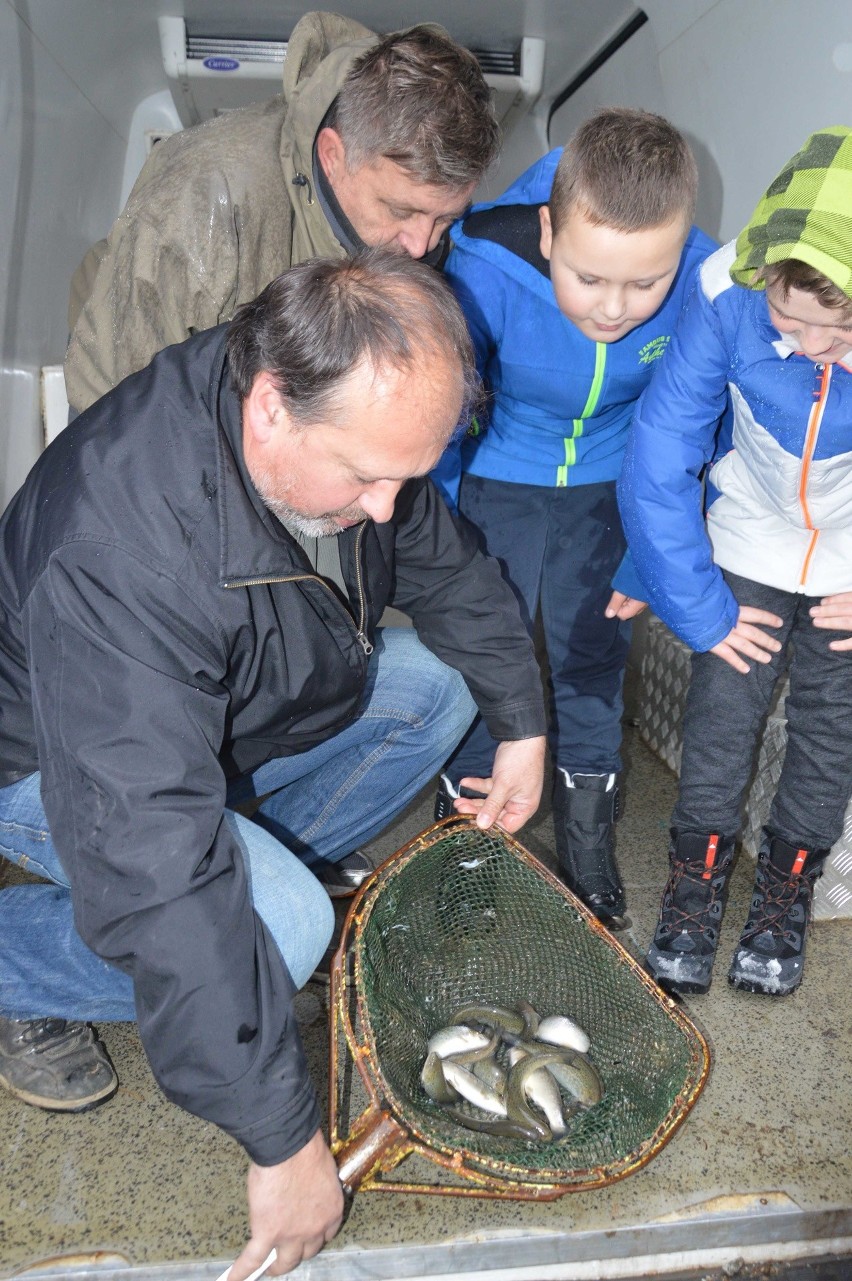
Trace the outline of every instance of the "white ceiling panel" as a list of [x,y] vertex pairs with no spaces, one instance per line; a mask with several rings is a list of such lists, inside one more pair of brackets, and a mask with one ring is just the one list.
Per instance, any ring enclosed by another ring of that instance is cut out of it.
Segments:
[[[165,87],[157,24],[159,15],[183,16],[191,34],[286,38],[306,7],[292,0],[7,0],[44,49],[119,134],[126,139],[135,103]],[[543,100],[553,98],[634,14],[638,7],[630,0],[466,0],[462,5],[456,0],[336,0],[333,10],[356,18],[374,30],[390,30],[426,20],[442,23],[458,41],[471,47],[515,48],[523,36],[540,36],[547,40]]]

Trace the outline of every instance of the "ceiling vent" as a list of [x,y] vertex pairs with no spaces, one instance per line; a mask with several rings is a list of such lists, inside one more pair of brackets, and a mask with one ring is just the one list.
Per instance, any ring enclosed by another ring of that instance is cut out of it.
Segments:
[[505,135],[516,124],[519,118],[527,112],[540,95],[542,89],[545,55],[545,39],[538,37],[524,37],[516,50],[507,52],[501,51],[477,49],[472,50],[479,62],[486,81],[493,93],[496,113]]
[[[227,111],[269,98],[281,91],[282,67],[287,47],[286,41],[208,37],[187,34],[185,19],[178,17],[160,17],[158,21],[164,67],[179,116],[185,126],[196,124]],[[541,93],[545,42],[542,38],[525,37],[514,51],[473,50],[481,66],[487,83],[494,93],[495,110],[506,133]]]

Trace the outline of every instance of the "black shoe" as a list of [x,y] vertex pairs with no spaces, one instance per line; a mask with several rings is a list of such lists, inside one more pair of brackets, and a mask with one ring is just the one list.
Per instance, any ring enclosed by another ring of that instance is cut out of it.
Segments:
[[647,968],[654,979],[667,990],[678,993],[704,994],[710,987],[734,850],[734,838],[730,836],[673,829],[670,851],[670,875],[663,894],[658,925],[647,956]]
[[553,794],[553,817],[560,872],[567,885],[604,923],[620,917],[625,910],[625,894],[614,854],[614,825],[618,815],[618,791],[615,774],[571,774],[560,768],[555,771]]
[[29,1020],[13,1020],[0,1016],[0,1082],[14,1095],[26,1103],[48,1110],[79,1112],[98,1106],[114,1094],[118,1085],[118,1080],[105,1049],[87,1024],[52,1018]]
[[345,898],[353,896],[375,869],[372,863],[362,851],[356,850],[337,862],[324,864],[319,877],[330,898]]
[[742,934],[729,971],[729,981],[733,986],[746,991],[770,995],[785,995],[794,991],[802,981],[806,933],[811,911],[814,884],[821,874],[829,850],[810,850],[793,846],[765,832],[759,853],[754,890],[747,922]]
[[457,813],[454,807],[454,801],[460,797],[477,799],[483,798],[485,794],[468,788],[454,785],[447,774],[441,774],[436,794],[434,810],[434,818],[436,823]]

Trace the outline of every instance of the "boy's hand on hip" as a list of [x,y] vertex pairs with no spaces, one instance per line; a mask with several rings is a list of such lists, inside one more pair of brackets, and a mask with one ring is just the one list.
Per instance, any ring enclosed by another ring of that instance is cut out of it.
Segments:
[[509,833],[517,831],[537,810],[542,794],[546,739],[542,737],[500,742],[497,747],[491,779],[463,778],[461,784],[470,789],[486,794],[485,799],[462,798],[455,802],[455,808],[458,813],[476,816],[477,826],[484,829],[497,822]]
[[[822,598],[819,605],[811,607],[810,612],[814,626],[820,628],[847,631],[852,633],[852,591],[827,596]],[[852,650],[852,636],[845,639],[831,641],[828,647],[835,651],[845,651]]]
[[614,590],[605,611],[605,617],[610,618],[618,618],[624,622],[637,616],[647,607],[646,602],[634,599],[618,591]]
[[272,1277],[288,1273],[304,1260],[312,1258],[338,1231],[343,1217],[344,1201],[336,1164],[321,1132],[317,1131],[309,1142],[289,1159],[273,1167],[261,1167],[251,1163],[248,1175],[248,1202],[251,1239],[230,1269],[229,1281],[242,1281],[261,1265],[274,1247],[278,1257],[265,1274]]
[[782,626],[783,620],[770,612],[753,607],[740,606],[737,625],[711,651],[741,673],[746,674],[751,670],[746,657],[762,663],[768,663],[773,655],[782,649],[781,642],[762,629],[768,627],[776,628]]

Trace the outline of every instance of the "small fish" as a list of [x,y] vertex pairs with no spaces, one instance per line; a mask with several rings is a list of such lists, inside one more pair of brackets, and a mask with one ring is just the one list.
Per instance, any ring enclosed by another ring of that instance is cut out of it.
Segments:
[[523,1035],[528,1038],[534,1037],[541,1021],[540,1016],[531,1004],[524,1000],[519,1000],[516,1004],[516,1009],[522,1016],[524,1020],[524,1026]]
[[525,1055],[510,1069],[506,1102],[509,1119],[532,1128],[541,1142],[551,1142],[553,1135],[550,1125],[544,1122],[532,1111],[527,1102],[527,1086],[530,1078],[536,1073],[549,1066],[551,1061],[560,1058],[561,1052],[557,1050]]
[[571,1019],[566,1016],[556,1015],[542,1019],[533,1034],[537,1040],[550,1044],[567,1047],[584,1054],[588,1052],[591,1042],[586,1032]]
[[451,1059],[445,1059],[442,1065],[446,1083],[470,1103],[484,1111],[504,1118],[507,1114],[507,1104],[493,1089],[483,1083],[471,1072]]
[[474,1062],[471,1069],[474,1075],[487,1086],[494,1090],[501,1099],[505,1098],[508,1075],[506,1071],[492,1055]]
[[460,1096],[456,1090],[447,1084],[443,1069],[443,1061],[437,1053],[431,1052],[427,1057],[421,1072],[421,1082],[426,1093],[436,1102],[443,1104],[449,1104],[458,1102]]
[[539,1141],[538,1129],[507,1118],[482,1119],[470,1116],[458,1107],[448,1106],[445,1110],[446,1114],[460,1125],[472,1130],[528,1142]]
[[[553,1139],[562,1137],[567,1132],[567,1120],[563,1107],[561,1093],[554,1077],[546,1066],[542,1065],[524,1080],[524,1092],[527,1100],[542,1112],[552,1132]],[[518,1047],[513,1047],[509,1052],[509,1061],[513,1066],[522,1059],[526,1057],[525,1052]]]
[[456,1052],[451,1055],[452,1061],[463,1066],[469,1066],[473,1068],[476,1064],[493,1058],[500,1042],[500,1035],[495,1032],[484,1046],[475,1048],[465,1051]]
[[458,1026],[454,1025],[441,1029],[432,1036],[427,1045],[427,1053],[436,1053],[442,1058],[452,1055],[485,1048],[490,1045],[491,1039],[489,1035],[466,1026]]
[[565,1060],[548,1065],[548,1069],[561,1087],[565,1089],[582,1107],[589,1108],[600,1102],[603,1095],[603,1085],[599,1074],[593,1064],[585,1055],[575,1054],[565,1049]]
[[[567,1047],[545,1051],[549,1058],[553,1056],[547,1067],[559,1085],[569,1093],[582,1107],[590,1107],[601,1101],[603,1094],[603,1085],[599,1074],[588,1057]],[[510,1051],[510,1055],[518,1049],[528,1056],[541,1056],[543,1046],[538,1043],[518,1040]]]
[[522,1014],[502,1007],[485,1004],[471,1003],[457,1009],[450,1020],[450,1025],[475,1023],[518,1036],[523,1034],[525,1027],[525,1021]]

